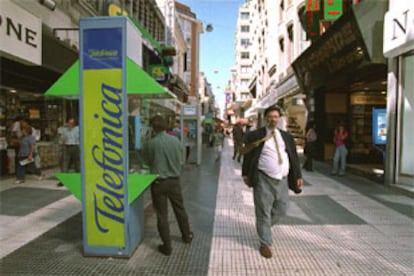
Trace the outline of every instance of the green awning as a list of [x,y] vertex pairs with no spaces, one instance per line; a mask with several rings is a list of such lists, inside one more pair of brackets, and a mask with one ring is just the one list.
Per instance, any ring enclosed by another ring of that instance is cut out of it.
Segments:
[[[149,75],[143,69],[130,59],[127,58],[126,70],[127,76],[127,94],[137,94],[151,98],[174,98],[175,96],[164,87],[162,86]],[[45,96],[55,96],[67,98],[77,98],[79,95],[79,74],[80,66],[79,61],[76,61],[47,91],[46,90]]]
[[[133,174],[129,174],[128,177],[128,203],[129,205],[139,197],[151,184],[154,180],[158,178],[158,175],[148,174],[143,175]],[[82,201],[82,192],[81,175],[78,173],[57,173],[55,175],[61,183],[63,183],[66,188],[80,201]]]
[[202,123],[207,124],[214,124],[217,122],[212,118],[205,118],[202,122]]
[[79,94],[79,60],[77,60],[50,88],[46,91],[45,96],[56,96],[68,98],[72,98],[76,99]]
[[134,62],[128,58],[127,60],[127,64],[126,68],[127,72],[127,94],[141,94],[149,96],[154,95],[166,94],[166,89],[162,86],[156,81],[139,66]]
[[158,178],[158,175],[146,174],[142,175],[136,174],[129,174],[128,177],[128,205],[129,205],[139,197],[152,183],[152,182]]

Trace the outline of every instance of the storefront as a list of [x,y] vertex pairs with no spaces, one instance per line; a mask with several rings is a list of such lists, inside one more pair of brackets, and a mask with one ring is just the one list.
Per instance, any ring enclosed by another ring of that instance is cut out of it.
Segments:
[[412,142],[414,138],[414,125],[412,121],[414,117],[414,112],[413,110],[414,102],[414,7],[411,0],[401,1],[391,0],[389,3],[389,10],[386,14],[384,20],[384,54],[388,59],[388,75],[387,122],[386,165],[385,183],[408,186],[409,190],[414,188],[414,159],[412,153],[414,150],[414,145]]
[[350,140],[348,160],[351,163],[377,163],[382,164],[382,156],[372,141],[372,108],[386,108],[386,61],[379,46],[382,41],[382,27],[383,19],[386,9],[386,3],[375,3],[368,1],[358,4],[332,24],[328,30],[294,61],[293,65],[298,82],[306,97],[306,105],[309,113],[307,117],[314,118],[319,138],[318,158],[322,160],[329,160],[333,158],[335,146],[332,141],[334,130],[339,121],[343,122],[350,134]]
[[64,121],[66,112],[70,111],[73,104],[69,101],[54,99],[47,99],[42,95],[76,59],[78,51],[63,42],[56,39],[47,29],[43,28],[41,19],[10,1],[0,1],[0,12],[1,18],[7,18],[0,26],[1,37],[0,50],[0,107],[1,111],[0,118],[0,127],[1,175],[14,173],[12,157],[13,151],[7,150],[10,137],[9,127],[18,116],[22,116],[28,118],[32,126],[38,130],[39,136],[38,146],[41,157],[41,168],[57,165],[59,161],[59,154],[56,154],[55,143],[56,131],[60,124]]

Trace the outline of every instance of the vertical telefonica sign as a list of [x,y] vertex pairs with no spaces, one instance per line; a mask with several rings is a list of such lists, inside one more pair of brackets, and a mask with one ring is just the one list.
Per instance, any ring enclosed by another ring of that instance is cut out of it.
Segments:
[[123,151],[123,110],[125,100],[123,96],[122,81],[123,52],[122,41],[122,28],[108,28],[104,29],[83,29],[82,75],[83,83],[82,90],[83,130],[83,147],[84,163],[83,167],[84,179],[84,210],[86,218],[87,244],[91,246],[114,246],[121,247],[125,246],[125,207],[127,203],[125,196],[126,181],[124,171],[125,163]]

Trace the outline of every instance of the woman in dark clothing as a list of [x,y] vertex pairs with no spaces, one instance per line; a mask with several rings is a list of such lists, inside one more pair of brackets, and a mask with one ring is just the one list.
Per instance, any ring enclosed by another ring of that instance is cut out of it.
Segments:
[[316,148],[317,135],[313,121],[309,121],[306,128],[305,143],[304,153],[305,155],[305,161],[303,165],[303,168],[308,171],[313,171],[313,164],[312,160],[315,156]]

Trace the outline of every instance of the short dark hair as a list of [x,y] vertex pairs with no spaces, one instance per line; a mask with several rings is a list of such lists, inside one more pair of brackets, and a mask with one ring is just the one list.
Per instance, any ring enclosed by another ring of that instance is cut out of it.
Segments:
[[153,129],[158,132],[163,131],[167,129],[167,124],[165,119],[160,115],[155,115],[155,116],[151,118],[150,123]]
[[29,125],[25,125],[27,126],[24,126],[22,130],[25,130],[28,135],[32,135],[33,134],[33,130],[31,126]]
[[268,107],[264,112],[264,114],[266,117],[268,113],[273,111],[277,111],[281,117],[282,115],[282,113],[280,107],[276,106],[272,106]]

